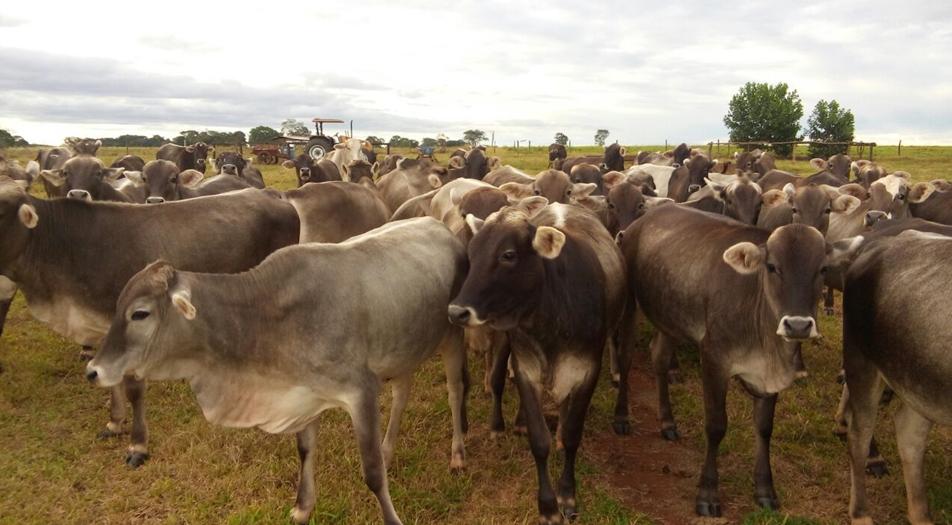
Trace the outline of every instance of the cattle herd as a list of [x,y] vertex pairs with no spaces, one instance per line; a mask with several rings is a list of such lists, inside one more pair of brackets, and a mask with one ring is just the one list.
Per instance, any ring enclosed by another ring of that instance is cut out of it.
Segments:
[[[606,357],[617,392],[612,430],[629,435],[629,372],[643,318],[655,328],[649,354],[657,382],[659,431],[668,441],[680,438],[668,390],[677,370],[676,347],[687,342],[699,347],[707,447],[694,507],[701,516],[720,516],[717,455],[727,424],[726,398],[730,379],[736,379],[753,399],[756,450],[754,499],[762,508],[779,508],[770,462],[770,445],[777,394],[807,372],[800,345],[821,336],[815,313],[821,298],[831,312],[834,289],[843,291],[843,393],[835,419],[848,444],[852,485],[849,512],[853,524],[870,524],[864,474],[883,469],[872,435],[878,408],[887,389],[902,401],[895,425],[912,524],[930,523],[922,466],[928,430],[935,423],[952,425],[952,326],[946,318],[952,296],[934,292],[947,284],[952,257],[952,194],[948,181],[911,183],[909,174],[841,155],[810,161],[817,173],[803,177],[777,170],[771,152],[747,151],[724,163],[682,144],[670,152],[645,152],[626,158],[625,148],[612,144],[598,157],[569,157],[563,145],[549,147],[550,168],[531,176],[476,148],[454,152],[446,167],[431,159],[390,155],[380,160],[358,139],[347,139],[321,160],[302,156],[284,163],[295,172],[300,187],[286,192],[266,187],[261,173],[238,153],[213,154],[214,175],[205,180],[209,147],[164,145],[152,160],[126,155],[107,167],[97,156],[98,140],[70,138],[64,146],[42,151],[25,167],[0,157],[0,324],[19,289],[33,316],[84,348],[88,380],[111,391],[110,418],[101,435],[116,435],[124,429],[126,400],[133,406],[128,464],[136,468],[149,458],[144,381],[186,379],[208,421],[229,427],[256,427],[270,433],[295,433],[301,462],[293,523],[307,523],[315,506],[314,463],[318,414],[339,407],[351,416],[367,483],[387,524],[401,523],[389,493],[387,475],[415,370],[437,352],[445,365],[452,430],[450,469],[464,468],[469,353],[486,353],[486,384],[493,396],[491,431],[503,432],[502,395],[510,377],[521,402],[515,425],[525,430],[537,469],[539,522],[561,524],[578,516],[575,465],[586,415]],[[394,400],[385,433],[380,435],[378,395],[388,381]],[[553,445],[565,454],[561,477],[553,486],[547,465]],[[554,444],[543,407],[555,404],[559,415]],[[32,196],[28,189],[39,178],[49,199]]]

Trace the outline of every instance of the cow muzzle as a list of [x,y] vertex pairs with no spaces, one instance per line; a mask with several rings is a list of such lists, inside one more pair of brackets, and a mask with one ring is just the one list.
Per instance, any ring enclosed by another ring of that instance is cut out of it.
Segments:
[[222,166],[222,172],[226,174],[233,175],[237,175],[237,167],[233,164],[226,164]]
[[886,212],[882,211],[875,210],[871,210],[866,212],[864,219],[864,225],[869,228],[881,220],[889,218],[889,216]]
[[453,304],[448,305],[448,316],[451,323],[461,326],[465,326],[472,327],[481,325],[485,323],[485,320],[480,320],[475,310],[471,307],[465,307]]
[[164,197],[151,196],[146,199],[146,203],[149,204],[157,204],[164,203],[165,201]]
[[89,192],[85,190],[74,189],[67,192],[67,198],[79,200],[92,201],[92,198]]
[[776,333],[788,341],[801,341],[818,338],[820,335],[817,329],[816,321],[813,317],[805,316],[782,316]]

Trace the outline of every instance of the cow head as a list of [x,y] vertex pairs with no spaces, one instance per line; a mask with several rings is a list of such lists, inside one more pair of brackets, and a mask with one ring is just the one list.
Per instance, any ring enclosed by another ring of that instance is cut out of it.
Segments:
[[189,287],[170,264],[164,261],[156,261],[133,276],[124,288],[118,300],[116,312],[102,346],[94,359],[87,364],[86,375],[91,382],[103,387],[109,387],[120,383],[125,376],[179,378],[183,376],[163,370],[162,364],[179,357],[187,356],[192,346],[185,341],[195,325],[198,311],[193,304]]
[[379,168],[376,177],[382,176],[397,168],[398,162],[404,158],[403,155],[395,154],[385,156],[383,162],[379,164]]
[[216,168],[220,174],[224,174],[236,176],[240,176],[247,164],[246,160],[243,156],[236,152],[223,152],[218,155],[215,160],[215,164]]
[[784,206],[789,209],[791,222],[816,227],[823,235],[828,231],[831,214],[835,213],[852,214],[861,204],[861,199],[849,193],[850,189],[843,190],[827,185],[819,185],[811,184],[797,188],[792,183],[788,183],[782,190],[770,190],[764,194],[763,199],[765,208]]
[[[909,217],[909,193],[911,188],[910,175],[905,172],[895,172],[873,182],[869,188],[869,198],[867,202],[867,214],[880,212],[883,217],[898,219]],[[923,198],[920,194],[917,198]]]
[[626,153],[626,149],[618,144],[617,143],[609,145],[605,149],[603,163],[607,171],[624,171],[624,157]]
[[596,188],[595,184],[588,183],[574,184],[564,172],[550,169],[539,173],[533,183],[529,184],[510,182],[502,185],[500,189],[508,194],[514,199],[521,199],[533,196],[541,196],[546,198],[548,202],[568,203],[574,198],[583,198],[591,194]]
[[[493,213],[510,204],[507,194],[496,188],[483,187],[466,192],[460,197],[452,196],[453,201],[459,211],[459,217],[465,221],[467,217],[471,215],[475,219],[484,220]],[[461,229],[458,236],[465,246],[467,247],[473,235],[472,229],[468,226]]]
[[604,186],[602,170],[599,167],[592,164],[582,163],[572,167],[570,175],[570,180],[575,184],[595,184],[597,188],[591,193],[594,195],[604,195]]
[[101,140],[87,138],[69,137],[64,140],[64,144],[72,151],[74,155],[86,155],[95,156],[102,143]]
[[316,173],[317,169],[315,162],[308,154],[300,154],[292,160],[287,160],[282,163],[282,166],[287,169],[294,169],[298,180],[298,185],[299,187],[309,182],[312,182],[312,177]]
[[609,217],[609,231],[613,233],[627,229],[630,224],[642,216],[650,208],[655,205],[666,202],[674,202],[669,199],[659,199],[648,195],[655,196],[654,191],[648,186],[637,183],[638,179],[634,179],[616,171],[605,173],[604,180],[606,195],[606,201]]
[[690,194],[704,186],[711,169],[718,161],[709,159],[706,155],[699,153],[686,159],[681,163],[683,167],[687,169],[688,173],[688,182],[689,180],[688,193]]
[[763,203],[762,196],[762,191],[759,185],[742,176],[728,183],[714,181],[707,179],[707,185],[711,187],[714,197],[724,205],[724,214],[746,224],[756,224]]
[[351,182],[361,184],[373,186],[373,176],[374,172],[377,167],[376,163],[372,164],[370,162],[362,160],[355,160],[342,166],[343,173],[344,177]]
[[761,283],[760,287],[772,322],[776,322],[776,333],[786,341],[801,341],[819,337],[818,326],[815,319],[816,311],[829,261],[833,254],[829,250],[822,234],[815,228],[799,224],[791,224],[779,228],[772,233],[765,244],[757,245],[750,242],[741,242],[730,247],[723,254],[723,261],[740,274],[757,276]]
[[185,170],[180,173],[176,164],[170,161],[162,160],[155,160],[146,164],[141,173],[139,182],[144,185],[144,192],[147,204],[157,204],[169,201],[181,200],[182,196],[180,191],[182,187],[196,188],[202,179],[204,175],[196,170]]
[[451,322],[465,326],[476,326],[484,323],[497,330],[507,330],[516,327],[522,318],[538,304],[544,276],[544,260],[557,258],[565,242],[565,234],[550,226],[534,226],[529,220],[548,203],[541,197],[530,197],[514,205],[499,210],[483,221],[470,214],[465,220],[474,234],[468,248],[470,267],[467,277],[459,293],[449,306],[448,312]]
[[567,158],[567,151],[564,145],[556,143],[554,143],[549,146],[549,161],[550,163]]
[[104,185],[114,182],[124,172],[124,168],[105,168],[103,164],[98,158],[87,155],[79,155],[70,159],[64,164],[62,169],[44,170],[40,173],[44,180],[53,186],[61,189],[68,198],[91,201],[103,199]]
[[4,268],[13,261],[23,252],[30,237],[30,231],[38,226],[40,219],[35,208],[26,192],[28,187],[26,181],[11,179],[5,176],[0,176],[0,235],[3,239],[0,243],[0,268]]

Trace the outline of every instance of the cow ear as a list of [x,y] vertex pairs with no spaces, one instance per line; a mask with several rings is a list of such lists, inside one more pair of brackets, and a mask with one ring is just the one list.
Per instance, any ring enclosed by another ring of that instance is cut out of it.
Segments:
[[623,173],[616,171],[609,171],[603,175],[603,183],[606,190],[610,190],[617,185],[625,181],[626,177]]
[[896,171],[890,174],[896,177],[902,178],[908,181],[911,180],[911,176],[908,172],[904,171]]
[[912,203],[920,203],[926,200],[936,191],[936,187],[932,183],[920,182],[912,186],[908,194],[908,201]]
[[541,196],[533,196],[521,200],[515,205],[519,208],[525,211],[530,218],[534,217],[537,214],[546,206],[548,205],[548,199]]
[[342,180],[347,181],[351,180],[350,179],[349,175],[350,173],[350,167],[349,165],[345,163],[340,166],[340,171],[342,176]]
[[763,206],[767,209],[780,205],[789,201],[788,200],[787,194],[780,190],[774,189],[766,192],[762,195]]
[[940,179],[935,179],[929,182],[935,187],[937,191],[944,192],[952,189],[952,183],[946,180]]
[[674,200],[670,198],[659,197],[655,197],[645,196],[645,202],[646,208],[650,209],[658,206],[670,204],[674,204]]
[[204,177],[204,174],[196,170],[189,169],[184,171],[179,174],[179,182],[184,186],[193,189],[197,187]]
[[36,227],[39,221],[39,217],[34,207],[29,204],[22,204],[18,210],[18,217],[22,224],[31,230]]
[[186,289],[178,289],[171,294],[171,302],[183,317],[187,320],[194,320],[197,314],[197,310],[190,300],[190,292]]
[[765,256],[764,249],[750,242],[741,242],[732,246],[725,251],[722,259],[738,273],[747,275],[757,273],[763,265]]
[[484,220],[479,218],[472,214],[467,214],[465,218],[465,222],[471,231],[474,235],[482,228],[485,222]]
[[126,178],[136,184],[144,184],[144,179],[141,171],[125,171],[124,174]]
[[706,184],[713,190],[714,196],[717,200],[723,200],[723,193],[726,189],[727,185],[717,181],[712,180],[709,178],[705,178]]
[[62,169],[57,169],[53,170],[42,170],[39,175],[50,184],[55,187],[61,187],[66,181]]
[[96,148],[98,148],[102,146],[102,141],[100,140],[96,140],[95,145]]
[[821,171],[826,170],[828,165],[826,160],[819,158],[812,158],[809,162],[812,167],[816,169]]
[[787,183],[783,188],[783,192],[786,196],[789,201],[793,201],[796,196],[796,187],[791,183]]
[[124,174],[125,168],[119,168],[107,168],[102,171],[103,178],[112,181],[116,181]]
[[464,168],[465,164],[465,159],[459,156],[455,156],[450,158],[448,163],[448,167],[452,169],[460,169]]
[[735,151],[733,155],[733,158],[736,160],[738,157],[740,152],[739,151]]
[[619,152],[620,156],[624,157],[626,155],[627,151],[625,147],[623,146],[622,145],[619,149]]
[[282,167],[283,167],[287,169],[293,169],[296,167],[294,162],[291,160],[286,160],[282,162]]
[[858,236],[842,239],[831,244],[827,244],[826,263],[829,266],[835,266],[840,267],[850,262],[858,252],[865,242],[865,238],[861,235]]
[[438,175],[434,174],[429,174],[427,179],[431,187],[434,189],[440,188],[442,186],[442,182]]
[[861,205],[861,200],[851,195],[841,195],[832,200],[831,207],[832,211],[838,213],[851,214]]
[[492,171],[493,170],[497,169],[502,166],[502,162],[500,158],[496,156],[492,156],[494,157],[490,157],[487,163],[488,170]]
[[554,259],[559,256],[565,243],[565,234],[557,229],[549,226],[541,226],[537,228],[532,244],[536,252],[542,257],[548,259]]
[[379,175],[380,169],[379,161],[375,161],[371,167],[371,170],[372,176],[375,180]]
[[579,199],[587,197],[591,195],[597,187],[597,185],[593,183],[577,183],[573,184],[572,191],[572,198]]
[[859,184],[854,183],[850,183],[839,187],[837,191],[841,194],[851,195],[861,200],[865,200],[868,196],[868,192],[866,188]]
[[526,184],[514,182],[508,182],[499,187],[500,190],[507,194],[510,199],[518,200],[532,196],[533,192],[532,184]]

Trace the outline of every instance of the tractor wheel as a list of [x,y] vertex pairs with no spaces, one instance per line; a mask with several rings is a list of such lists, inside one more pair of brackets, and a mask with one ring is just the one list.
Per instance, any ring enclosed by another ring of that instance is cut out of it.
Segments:
[[315,137],[310,140],[307,145],[305,150],[309,157],[315,161],[317,161],[321,159],[332,150],[334,145],[332,140],[326,137]]
[[260,153],[257,157],[257,162],[261,164],[270,164],[274,163],[275,157],[268,153]]

